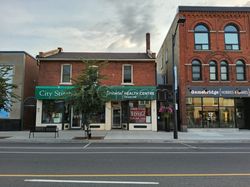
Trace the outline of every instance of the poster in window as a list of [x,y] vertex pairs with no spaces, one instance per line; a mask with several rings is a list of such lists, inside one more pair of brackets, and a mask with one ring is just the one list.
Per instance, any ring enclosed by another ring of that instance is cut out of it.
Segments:
[[131,108],[130,111],[130,121],[133,123],[146,123],[146,109],[144,108]]

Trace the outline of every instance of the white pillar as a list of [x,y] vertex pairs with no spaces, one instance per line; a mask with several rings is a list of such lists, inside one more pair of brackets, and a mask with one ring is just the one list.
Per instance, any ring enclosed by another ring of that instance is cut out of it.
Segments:
[[106,102],[105,107],[105,130],[111,130],[112,116],[112,109],[111,100],[110,102]]
[[36,126],[40,126],[41,125],[42,117],[42,100],[37,100],[36,111]]
[[157,131],[157,102],[158,101],[155,100],[151,101],[151,107],[152,121],[152,131]]

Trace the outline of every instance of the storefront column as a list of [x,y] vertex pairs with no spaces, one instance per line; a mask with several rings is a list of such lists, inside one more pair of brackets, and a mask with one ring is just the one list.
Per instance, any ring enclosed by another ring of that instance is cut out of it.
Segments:
[[112,107],[111,102],[106,102],[105,107],[105,130],[111,130],[112,116]]
[[152,122],[152,131],[157,131],[157,101],[156,100],[152,100],[151,103],[151,108]]
[[42,116],[42,100],[37,100],[36,111],[36,126],[41,126]]

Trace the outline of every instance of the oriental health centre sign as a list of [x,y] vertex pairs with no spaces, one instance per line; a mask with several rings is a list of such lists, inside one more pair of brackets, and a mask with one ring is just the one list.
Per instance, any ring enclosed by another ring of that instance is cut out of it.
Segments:
[[111,87],[106,87],[106,96],[108,100],[116,101],[129,100],[156,100],[156,87],[154,86],[109,86]]
[[[156,87],[154,86],[100,86],[98,89],[99,94],[101,94],[101,96],[106,98],[106,100],[114,101],[131,100],[156,100]],[[36,89],[35,93],[38,100],[48,100],[65,99],[73,94],[75,86],[37,86]]]

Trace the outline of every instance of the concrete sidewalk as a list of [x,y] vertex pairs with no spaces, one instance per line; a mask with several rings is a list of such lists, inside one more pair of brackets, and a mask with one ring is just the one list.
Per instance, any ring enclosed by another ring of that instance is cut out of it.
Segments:
[[228,129],[189,129],[188,132],[178,132],[178,139],[173,139],[173,132],[169,132],[135,131],[118,130],[104,131],[92,131],[92,139],[88,140],[86,139],[83,130],[65,130],[59,132],[59,138],[54,138],[54,133],[35,133],[35,137],[29,138],[29,131],[0,131],[0,142],[14,142],[45,143],[68,143],[91,142],[111,142],[138,143],[150,143],[183,142],[195,142],[214,143],[237,142],[235,143],[244,142],[250,142],[250,130]]

